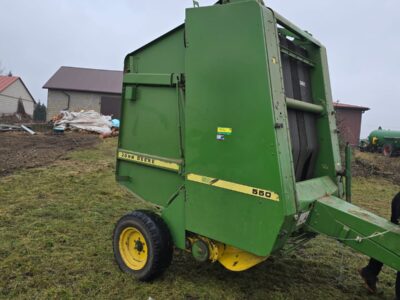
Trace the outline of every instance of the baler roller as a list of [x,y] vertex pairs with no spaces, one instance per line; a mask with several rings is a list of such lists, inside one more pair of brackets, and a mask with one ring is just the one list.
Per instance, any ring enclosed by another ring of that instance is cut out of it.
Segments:
[[321,114],[324,110],[323,106],[294,99],[286,97],[286,103],[288,108],[301,111],[308,112],[316,114]]

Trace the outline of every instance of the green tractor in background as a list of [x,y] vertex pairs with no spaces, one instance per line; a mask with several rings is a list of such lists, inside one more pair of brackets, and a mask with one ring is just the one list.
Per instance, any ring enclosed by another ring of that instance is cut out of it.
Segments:
[[359,147],[361,151],[374,152],[378,152],[382,154],[387,157],[392,157],[396,156],[400,154],[400,131],[385,130],[380,127],[379,126],[378,130],[374,130],[369,134],[368,139],[362,140],[361,139]]

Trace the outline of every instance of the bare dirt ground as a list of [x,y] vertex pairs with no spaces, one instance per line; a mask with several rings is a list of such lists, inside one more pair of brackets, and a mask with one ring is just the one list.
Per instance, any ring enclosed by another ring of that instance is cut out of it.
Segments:
[[381,153],[372,153],[362,152],[356,151],[354,157],[353,165],[352,167],[354,176],[358,176],[367,178],[371,176],[379,176],[391,181],[395,184],[400,185],[400,157],[393,157],[391,158],[383,156]]
[[25,132],[5,132],[0,134],[0,176],[4,176],[10,174],[14,171],[19,169],[36,167],[46,165],[56,160],[69,151],[77,149],[88,148],[98,143],[99,139],[98,135],[89,134],[83,133],[67,132],[63,135],[55,135],[47,133],[40,133],[32,136]]

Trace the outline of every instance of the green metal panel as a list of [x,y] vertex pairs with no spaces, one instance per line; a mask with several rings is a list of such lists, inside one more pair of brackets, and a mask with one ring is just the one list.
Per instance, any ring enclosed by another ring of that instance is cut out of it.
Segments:
[[184,30],[183,26],[180,26],[175,29],[162,36],[128,55],[125,60],[125,71],[135,73],[165,74],[168,73],[184,73]]
[[150,202],[158,206],[164,207],[167,205],[168,201],[176,192],[183,182],[182,177],[178,174],[167,170],[159,169],[129,162],[119,160],[118,175],[117,179],[121,185],[127,188],[142,199]]
[[[326,52],[326,49],[322,46],[318,47],[313,44],[308,46],[308,49],[312,60],[317,64],[311,73],[311,77],[313,89],[313,97],[317,103],[314,103],[322,105],[325,109],[325,113],[317,119],[317,129],[319,140],[319,154],[316,165],[315,176],[318,177],[327,175],[330,176],[333,181],[337,181],[337,173],[341,171],[342,167],[340,159],[338,138],[335,115],[333,106],[328,67]],[[337,185],[342,185],[338,181]]]
[[296,227],[295,219],[295,215],[299,210],[299,200],[296,196],[294,166],[291,147],[287,106],[287,99],[285,95],[282,67],[280,60],[280,51],[277,26],[277,21],[274,13],[271,9],[261,6],[264,30],[264,34],[263,39],[266,46],[266,65],[270,80],[270,90],[272,103],[272,115],[274,118],[274,125],[276,138],[277,160],[280,171],[280,179],[282,204],[284,212],[281,216],[282,220],[281,229],[271,252],[278,250],[284,245]]
[[317,201],[308,222],[309,230],[321,233],[338,240],[356,250],[376,259],[393,268],[400,271],[400,227],[386,220],[356,206],[335,197],[326,197]]
[[326,176],[325,177],[317,178],[297,183],[296,188],[298,198],[301,199],[301,205],[300,210],[303,212],[311,210],[314,202],[319,199],[327,195],[332,195],[337,193],[337,189],[336,183],[332,181],[330,177]]
[[[186,53],[186,123],[185,128],[186,172],[207,176],[276,192],[282,197],[279,203],[187,180],[186,225],[189,230],[243,249],[259,255],[266,255],[271,252],[284,220],[285,206],[277,148],[276,133],[271,90],[271,80],[268,74],[264,24],[261,5],[252,1],[222,6],[188,9],[186,16],[186,37],[188,45]],[[217,140],[217,127],[232,127],[232,133],[223,140]]]
[[[127,150],[175,159],[181,158],[179,147],[178,120],[178,95],[175,88],[140,86],[137,89],[137,101],[124,101],[122,113],[123,127],[121,132],[122,136],[119,147]],[[125,138],[126,135],[130,137]]]
[[352,190],[351,192],[352,180],[351,166],[352,162],[352,149],[348,142],[345,148],[345,179],[346,197],[346,201],[351,203],[352,201]]
[[[180,74],[184,72],[184,46],[183,41],[184,37],[183,26],[174,30],[136,51],[128,55],[125,61],[124,90],[121,113],[121,125],[119,141],[119,148],[136,153],[141,153],[171,161],[181,160],[182,154],[180,136],[178,129],[180,125],[179,117],[178,92],[173,85],[177,82],[171,74]],[[117,167],[117,180],[123,185],[140,197],[157,205],[166,206],[168,201],[184,182],[181,175],[173,171],[159,169],[149,166],[139,165],[134,162],[125,160],[118,160]]]
[[182,249],[185,249],[185,237],[186,239],[185,230],[185,220],[184,216],[185,210],[185,193],[184,189],[180,189],[177,194],[173,196],[170,200],[166,208],[162,212],[162,217],[166,223],[169,229],[173,239],[175,246]]
[[323,45],[309,33],[301,29],[297,26],[281,15],[275,11],[273,11],[273,13],[276,19],[278,24],[283,26],[288,30],[296,34],[295,36],[299,36],[300,37],[305,41],[309,42],[318,47],[323,47]]
[[123,80],[124,84],[145,85],[162,85],[171,86],[175,83],[174,82],[173,74],[162,74],[142,73],[127,73],[129,74],[125,74]]

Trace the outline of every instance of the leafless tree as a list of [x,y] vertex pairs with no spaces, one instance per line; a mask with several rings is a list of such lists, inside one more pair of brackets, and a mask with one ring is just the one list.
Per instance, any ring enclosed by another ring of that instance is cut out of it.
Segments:
[[4,68],[1,61],[0,62],[0,75],[4,74]]

